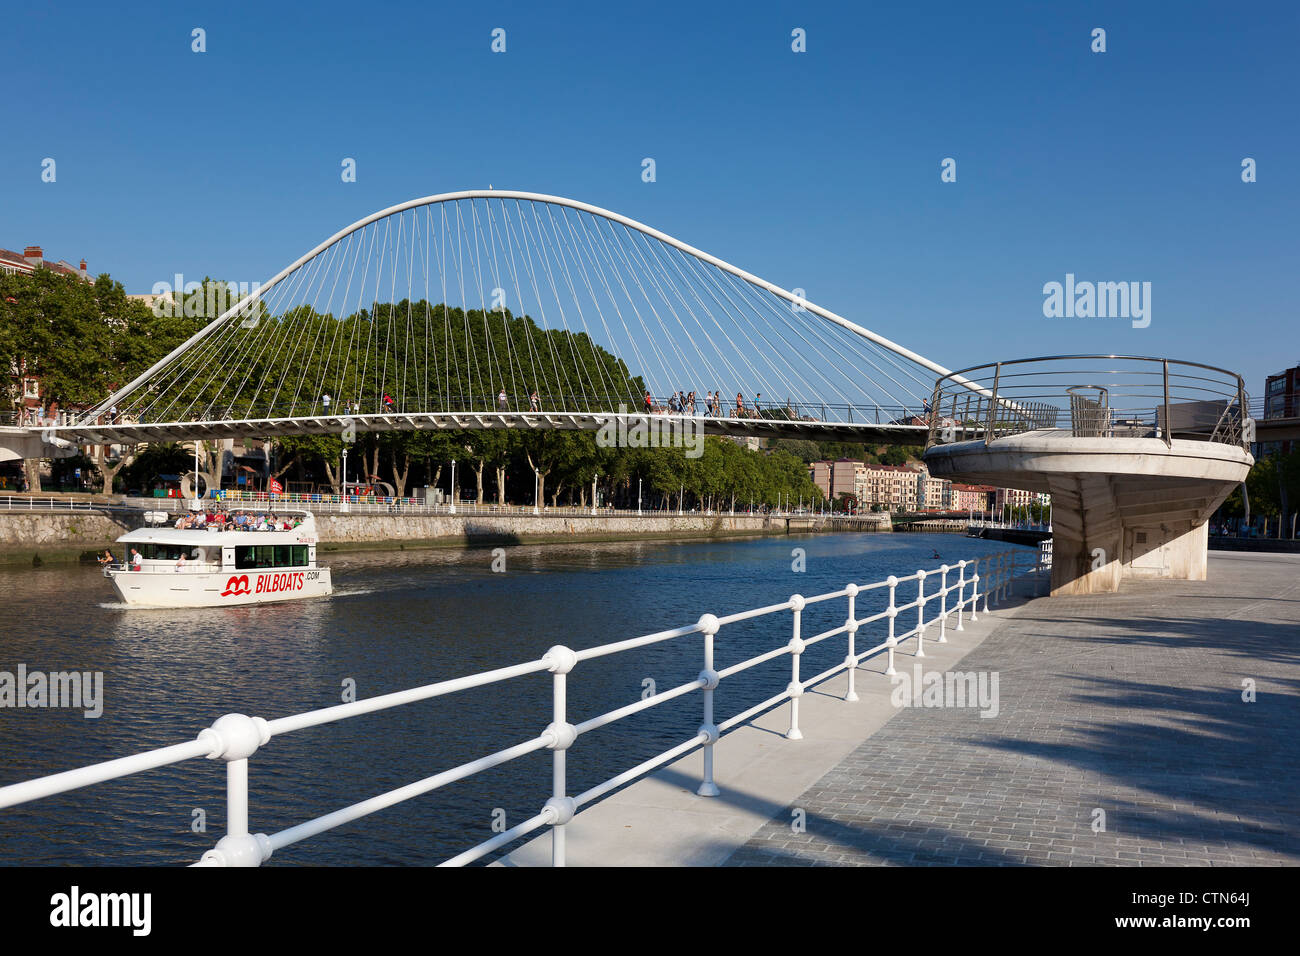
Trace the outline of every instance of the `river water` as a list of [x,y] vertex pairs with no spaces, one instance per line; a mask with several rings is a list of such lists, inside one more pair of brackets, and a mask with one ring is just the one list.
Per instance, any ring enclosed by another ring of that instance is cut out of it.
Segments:
[[[695,622],[705,611],[720,615],[818,593],[1004,550],[1011,546],[957,536],[858,533],[736,540],[559,544],[506,548],[504,573],[493,572],[491,549],[389,551],[330,555],[336,593],[330,598],[242,608],[189,610],[125,609],[93,566],[0,570],[0,670],[103,672],[103,714],[88,720],[81,710],[0,708],[0,785],[185,741],[225,712],[272,718],[339,703],[347,681],[360,699],[537,658],[556,643],[583,648]],[[250,828],[270,834],[537,735],[551,720],[549,673],[276,737],[250,760]],[[199,759],[0,811],[0,865],[130,864],[175,865],[196,861],[225,830],[225,763]],[[544,750],[277,852],[268,865],[432,865],[492,836],[493,810],[512,826],[536,812],[550,794],[550,753]],[[639,699],[651,680],[660,693],[695,678],[702,665],[701,637],[692,636],[580,664],[569,677],[569,720],[575,723]],[[701,720],[701,695],[693,693],[579,738],[568,757],[570,794],[580,792],[693,735]],[[781,691],[790,679],[788,655],[724,681],[717,694],[718,721]],[[790,614],[725,627],[717,639],[717,668],[780,646],[790,638]],[[810,647],[800,668],[805,679],[844,659],[843,636]],[[843,624],[847,604],[841,598],[805,610],[803,636]],[[858,602],[860,616],[883,607],[883,589]],[[878,626],[859,636],[859,649],[884,639]],[[915,597],[914,582],[899,587],[899,603]],[[801,548],[805,571],[794,571]]]

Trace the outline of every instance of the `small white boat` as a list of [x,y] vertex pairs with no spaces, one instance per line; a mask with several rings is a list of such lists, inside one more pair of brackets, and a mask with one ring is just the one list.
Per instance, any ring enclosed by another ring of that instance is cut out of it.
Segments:
[[332,592],[330,568],[316,566],[317,531],[312,513],[284,511],[275,513],[281,524],[287,519],[297,526],[272,530],[217,530],[211,526],[186,528],[165,527],[141,528],[116,539],[125,550],[123,563],[105,566],[104,572],[122,603],[156,607],[214,607],[265,603],[326,596]]

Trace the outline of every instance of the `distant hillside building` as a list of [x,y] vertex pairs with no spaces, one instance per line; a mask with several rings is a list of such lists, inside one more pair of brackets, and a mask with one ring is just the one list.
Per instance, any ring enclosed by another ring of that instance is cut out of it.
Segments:
[[53,262],[44,259],[43,249],[39,246],[27,246],[21,255],[10,250],[0,248],[0,272],[12,274],[31,274],[38,268],[43,266],[57,273],[74,276],[90,282],[85,258],[81,259],[79,267],[75,267],[65,261]]
[[828,500],[835,500],[843,493],[857,494],[857,475],[864,467],[862,462],[849,459],[841,459],[837,461],[816,461],[809,465],[811,479],[821,490]]
[[988,511],[993,505],[998,489],[988,485],[974,485],[954,482],[952,488],[952,507],[958,511],[972,511],[979,513]]
[[[1293,418],[1300,417],[1300,364],[1285,371],[1266,377],[1263,419]],[[1300,443],[1289,441],[1259,443],[1258,450],[1261,456],[1277,454],[1290,454]]]

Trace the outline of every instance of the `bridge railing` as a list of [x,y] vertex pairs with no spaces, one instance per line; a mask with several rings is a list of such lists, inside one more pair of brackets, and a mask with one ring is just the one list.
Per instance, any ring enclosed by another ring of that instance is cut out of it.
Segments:
[[769,422],[776,427],[785,424],[823,425],[922,426],[928,424],[928,411],[924,402],[913,405],[792,401],[771,402],[757,397],[729,398],[710,407],[698,396],[693,406],[672,396],[652,396],[648,406],[643,398],[594,399],[589,396],[542,396],[534,403],[529,396],[515,396],[502,399],[467,396],[440,398],[431,409],[416,401],[394,401],[390,404],[368,403],[308,403],[271,415],[270,410],[249,408],[205,410],[192,422],[176,422],[137,413],[86,415],[79,418],[63,414],[56,420],[19,422],[36,428],[39,424],[84,429],[120,429],[125,435],[133,428],[246,422],[255,427],[277,419],[309,419],[331,424],[351,420],[357,431],[383,430],[385,421],[409,416],[462,416],[577,415],[669,416],[684,419]]
[[[552,796],[533,816],[441,864],[468,864],[544,827],[552,828],[552,865],[565,865],[565,826],[580,808],[700,747],[704,756],[698,794],[706,797],[720,794],[714,779],[714,747],[728,731],[785,702],[790,705],[787,739],[802,739],[798,702],[807,691],[846,671],[846,702],[856,701],[856,670],[864,661],[884,654],[887,677],[895,676],[895,651],[912,639],[915,657],[923,657],[927,632],[937,626],[937,643],[946,643],[949,621],[956,615],[956,632],[1007,597],[1016,574],[1035,570],[1036,553],[1008,551],[939,567],[807,597],[796,594],[780,603],[721,616],[705,613],[695,623],[581,650],[557,645],[537,659],[468,676],[270,720],[238,714],[225,714],[193,740],[0,788],[0,809],[199,757],[227,762],[227,832],[195,866],[257,866],[287,846],[537,751],[552,750]],[[552,721],[538,733],[514,745],[269,835],[249,831],[249,759],[275,736],[524,677],[549,673],[552,687]],[[699,634],[701,669],[697,676],[668,690],[575,723],[568,697],[567,675],[586,661],[627,652]],[[701,724],[698,732],[663,752],[577,794],[570,795],[565,755],[582,736],[696,691],[701,693]],[[784,691],[721,721],[714,716],[715,692],[720,684],[760,664],[789,656],[791,681]],[[780,621],[790,638],[772,649],[722,669],[715,668],[714,648],[729,625],[762,618]],[[808,605],[846,599],[845,624],[811,635],[803,635],[801,614]],[[841,663],[810,677],[801,676],[801,657],[810,645],[842,639],[846,653]],[[860,616],[855,603],[860,594],[884,590],[888,602],[879,612]],[[859,632],[878,623],[885,633],[864,650]]]
[[968,368],[937,379],[933,395],[927,446],[983,438],[986,444],[1003,437],[1035,430],[1059,430],[1077,437],[1108,438],[1157,437],[1169,446],[1174,438],[1220,442],[1249,448],[1249,409],[1243,378],[1235,373],[1202,364],[1159,358],[1106,355],[1069,355],[1015,360]]

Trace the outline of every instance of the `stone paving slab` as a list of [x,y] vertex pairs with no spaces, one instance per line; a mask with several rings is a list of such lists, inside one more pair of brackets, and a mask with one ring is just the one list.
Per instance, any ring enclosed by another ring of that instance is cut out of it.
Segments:
[[[1219,866],[1300,865],[1300,555],[1211,553],[1207,582],[1125,581],[1121,593],[1035,600],[1021,607],[960,662],[960,670],[999,675],[999,713],[990,719],[967,707],[904,708],[784,808],[726,860],[725,865],[1063,865]],[[1253,683],[1255,702],[1243,701],[1244,682]],[[803,833],[790,823],[802,809]]]

